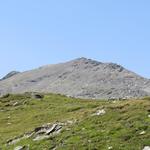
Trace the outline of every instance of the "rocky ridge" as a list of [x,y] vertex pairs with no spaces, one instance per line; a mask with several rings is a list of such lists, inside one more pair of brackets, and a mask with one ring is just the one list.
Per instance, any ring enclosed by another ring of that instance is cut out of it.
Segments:
[[0,81],[0,94],[3,95],[7,93],[13,93],[36,92],[44,92],[57,93],[64,94],[71,97],[81,98],[100,99],[105,99],[134,98],[146,96],[150,95],[150,80],[140,76],[132,72],[117,64],[113,63],[104,63],[89,59],[85,58],[80,58],[63,63],[44,66],[37,69],[32,70],[17,74],[8,78],[4,80]]
[[0,80],[4,80],[9,78],[21,72],[16,71],[12,71],[10,72],[5,76],[1,79]]

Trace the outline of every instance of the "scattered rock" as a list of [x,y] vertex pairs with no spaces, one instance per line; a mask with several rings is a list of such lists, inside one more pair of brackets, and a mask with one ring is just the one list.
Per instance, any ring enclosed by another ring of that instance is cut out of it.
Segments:
[[13,106],[18,106],[19,104],[20,103],[17,102],[13,103]]
[[22,150],[23,148],[23,146],[18,146],[13,150]]
[[147,132],[143,131],[138,134],[143,135]]
[[150,146],[146,146],[142,149],[145,150],[150,150]]
[[111,146],[109,146],[108,149],[109,150],[113,149],[113,147]]
[[92,115],[93,116],[98,116],[103,115],[107,112],[103,109],[99,110],[97,112]]
[[88,139],[88,143],[91,143],[93,141],[89,140]]
[[[49,93],[57,93],[65,95],[68,95],[68,97],[72,97],[88,99],[108,99],[112,100],[114,99],[135,98],[147,96],[150,96],[150,80],[142,77],[126,69],[119,65],[111,63],[103,63],[96,61],[84,58],[80,58],[65,63],[61,63],[56,65],[50,65],[23,73],[17,75],[13,75],[17,72],[12,72],[7,75],[3,81],[0,81],[0,95],[3,95],[7,93],[21,93],[34,91],[38,92]],[[35,95],[34,98],[38,99],[42,99],[41,95]]]
[[68,120],[67,123],[72,124],[73,124],[73,121]]
[[27,146],[18,146],[13,150],[29,150],[29,145]]
[[18,136],[20,137],[16,137],[12,139],[7,140],[6,145],[11,145],[16,143],[25,138],[22,137],[24,136]]
[[68,124],[73,123],[73,121],[69,123],[68,122],[64,123],[60,123],[58,122],[54,124],[50,124],[50,123],[44,125],[36,128],[32,131],[24,134],[22,135],[9,140],[5,143],[8,145],[11,145],[16,143],[24,139],[31,138],[35,141],[43,140],[44,139],[49,138],[49,137],[57,134],[60,133],[61,129],[62,131],[62,127],[67,125]]
[[46,138],[50,138],[49,137],[52,133],[53,135],[59,133],[61,131],[62,127],[62,126],[58,124],[52,124],[54,125],[47,124],[49,125],[45,125],[41,127],[39,127],[35,129],[34,138],[33,140],[36,141],[42,140]]

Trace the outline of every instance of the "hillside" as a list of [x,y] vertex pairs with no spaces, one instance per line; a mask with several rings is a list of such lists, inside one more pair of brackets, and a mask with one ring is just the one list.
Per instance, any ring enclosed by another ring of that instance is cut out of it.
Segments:
[[79,58],[68,62],[57,64],[44,66],[37,69],[32,70],[21,73],[14,74],[11,76],[6,76],[5,80],[0,81],[0,94],[2,95],[8,93],[13,93],[36,92],[43,92],[58,93],[67,95],[73,97],[80,98],[103,99],[126,98],[134,98],[146,96],[150,95],[150,80],[142,77],[130,71],[119,65],[112,63],[103,63],[93,60],[85,58]]
[[0,80],[5,80],[13,76],[19,74],[17,73],[21,73],[17,71],[12,71],[10,72]]
[[52,149],[59,150],[68,150],[72,149],[76,150],[80,149],[81,150],[111,150],[145,150],[146,146],[150,146],[150,99],[147,98],[136,100],[113,101],[85,100],[70,98],[60,95],[51,94],[47,94],[43,96],[27,93],[23,95],[6,95],[0,99],[0,147],[3,150],[14,150],[14,148],[24,147],[24,149],[37,150],[48,150]]

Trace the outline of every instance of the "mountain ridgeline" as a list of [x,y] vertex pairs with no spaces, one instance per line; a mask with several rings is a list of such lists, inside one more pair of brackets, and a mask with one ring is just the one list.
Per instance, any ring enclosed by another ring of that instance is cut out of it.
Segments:
[[150,96],[150,80],[142,77],[132,72],[117,64],[111,63],[103,63],[93,60],[85,58],[80,58],[63,63],[44,66],[37,69],[32,70],[20,73],[18,72],[14,72],[8,76],[4,77],[0,82],[0,94],[3,95],[9,93],[16,93],[33,92],[56,93],[63,94],[69,96],[78,98],[91,99],[98,99],[133,98],[137,98],[146,96]]
[[9,78],[21,72],[16,71],[12,71],[10,72],[0,80],[4,80]]

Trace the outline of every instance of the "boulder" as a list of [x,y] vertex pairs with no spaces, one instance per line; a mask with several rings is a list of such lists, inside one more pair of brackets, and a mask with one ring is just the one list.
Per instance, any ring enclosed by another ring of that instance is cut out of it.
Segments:
[[145,150],[150,150],[150,146],[146,146],[142,149]]
[[100,116],[105,114],[107,112],[103,109],[99,110],[95,113],[91,115],[93,116]]

